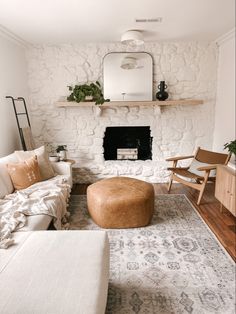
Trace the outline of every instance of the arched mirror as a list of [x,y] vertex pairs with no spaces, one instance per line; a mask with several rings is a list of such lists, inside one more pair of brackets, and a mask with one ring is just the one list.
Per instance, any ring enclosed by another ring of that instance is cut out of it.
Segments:
[[151,55],[147,53],[143,52],[124,52],[120,53],[114,52],[115,53],[110,53],[105,56],[103,62],[104,88],[104,99],[108,98],[112,101],[151,101],[153,97],[153,63]]

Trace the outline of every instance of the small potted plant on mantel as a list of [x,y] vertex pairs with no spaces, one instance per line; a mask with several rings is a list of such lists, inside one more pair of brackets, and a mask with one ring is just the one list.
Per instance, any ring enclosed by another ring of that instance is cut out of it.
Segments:
[[232,141],[229,141],[231,142],[224,144],[224,149],[228,149],[228,150],[232,155],[230,161],[228,165],[235,169],[236,169],[236,140]]

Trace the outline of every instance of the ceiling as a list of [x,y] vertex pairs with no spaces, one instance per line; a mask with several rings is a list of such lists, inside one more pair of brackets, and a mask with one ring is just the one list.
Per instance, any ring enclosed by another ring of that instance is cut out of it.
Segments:
[[[234,28],[235,24],[235,0],[83,0],[0,0],[0,24],[24,40],[31,43],[70,43],[93,42],[111,42],[120,41],[121,34],[127,30],[134,29],[142,31],[146,41],[195,40],[214,40]],[[162,23],[136,23],[134,19],[148,19],[162,17]]]

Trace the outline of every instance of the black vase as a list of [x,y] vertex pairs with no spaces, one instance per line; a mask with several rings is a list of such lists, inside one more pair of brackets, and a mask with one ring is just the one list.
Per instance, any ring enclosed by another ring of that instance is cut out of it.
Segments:
[[156,93],[156,98],[161,101],[163,101],[167,99],[168,97],[168,93],[164,90],[167,88],[167,84],[166,86],[165,81],[160,81],[160,85],[158,85],[159,92]]

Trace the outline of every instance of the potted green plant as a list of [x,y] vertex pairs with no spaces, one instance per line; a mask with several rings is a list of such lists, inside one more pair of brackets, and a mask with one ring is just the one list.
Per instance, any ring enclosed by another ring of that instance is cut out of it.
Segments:
[[95,83],[90,83],[79,85],[72,86],[68,86],[69,90],[71,93],[67,98],[68,101],[83,102],[88,101],[88,97],[89,97],[89,101],[95,101],[96,106],[97,105],[101,105],[106,101],[111,101],[108,99],[104,99],[102,89],[100,84],[97,80]]
[[229,141],[231,142],[224,144],[224,149],[228,149],[228,150],[232,155],[231,161],[235,166],[236,164],[236,140],[232,141]]
[[235,155],[236,155],[236,140],[232,141],[228,143],[224,144],[224,149],[228,149],[229,152]]
[[56,149],[56,151],[59,157],[60,161],[66,160],[67,156],[66,157],[67,145],[58,145]]
[[57,162],[59,161],[59,157],[56,152],[55,149],[54,145],[53,145],[50,143],[46,143],[45,145],[49,156],[49,160],[52,162]]

